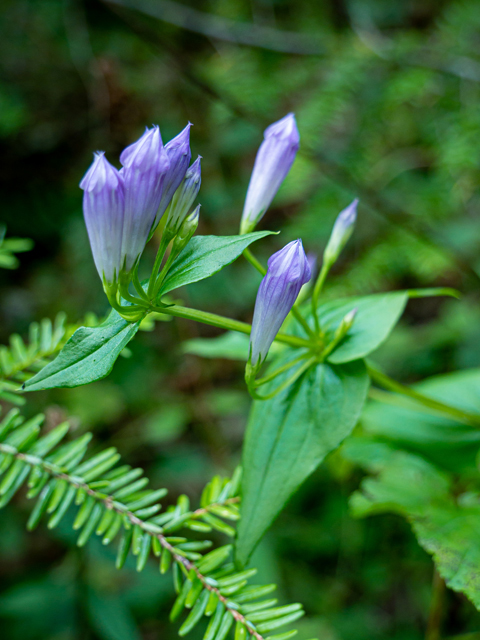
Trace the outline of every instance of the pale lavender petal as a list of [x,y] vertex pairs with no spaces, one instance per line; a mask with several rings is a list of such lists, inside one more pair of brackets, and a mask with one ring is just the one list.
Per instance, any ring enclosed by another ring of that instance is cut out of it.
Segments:
[[174,138],[165,145],[165,150],[170,162],[170,166],[165,176],[162,195],[159,207],[155,218],[154,227],[156,227],[162,217],[185,176],[191,159],[190,140],[190,131],[191,123],[187,123],[189,124]]
[[83,205],[83,211],[88,234],[93,256],[97,270],[102,280],[111,283],[115,281],[121,268],[122,258],[121,250],[124,215],[124,187],[122,175],[106,160],[103,152],[97,152],[93,163],[80,183],[80,187],[84,190]]
[[158,125],[151,129],[147,129],[143,136],[135,143],[124,150],[120,157],[123,167],[122,175],[124,180],[125,190],[125,210],[122,247],[122,256],[125,262],[125,270],[129,272],[142,253],[146,243],[160,203],[165,176],[170,166],[170,162],[163,146]]

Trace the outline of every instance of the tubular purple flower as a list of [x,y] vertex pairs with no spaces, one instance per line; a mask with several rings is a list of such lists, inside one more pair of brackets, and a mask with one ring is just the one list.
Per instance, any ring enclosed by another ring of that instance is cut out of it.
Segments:
[[147,129],[140,139],[125,149],[120,156],[120,160],[123,166],[121,173],[123,177],[125,189],[125,209],[122,244],[122,257],[124,261],[123,267],[128,273],[143,252],[159,206],[162,194],[165,176],[170,166],[170,162],[162,143],[159,127],[155,126],[151,129]]
[[165,228],[166,232],[176,235],[180,229],[189,212],[194,201],[198,194],[201,184],[201,155],[196,160],[187,171],[183,180],[175,193],[171,203]]
[[253,368],[258,367],[265,359],[272,343],[281,326],[294,304],[302,286],[311,279],[311,270],[300,239],[288,243],[283,249],[271,256],[268,262],[268,270],[259,287],[255,304],[250,341],[250,361]]
[[334,224],[331,235],[324,253],[324,263],[330,265],[336,261],[340,253],[351,236],[355,225],[357,214],[358,199],[355,199],[352,203],[339,214]]
[[163,187],[163,191],[160,203],[155,219],[154,226],[155,229],[171,201],[174,194],[184,178],[191,160],[190,139],[190,131],[191,123],[187,123],[189,124],[174,138],[165,145],[165,149],[170,163],[170,167],[165,176]]
[[260,220],[271,203],[279,188],[289,171],[292,165],[299,147],[299,135],[294,114],[290,113],[282,119],[271,125],[264,131],[264,140],[258,150],[248,189],[241,221],[240,234],[251,232]]
[[83,203],[83,211],[94,261],[102,282],[112,284],[117,280],[122,264],[122,238],[124,215],[124,187],[122,174],[105,159],[104,152],[97,152],[94,157],[94,161],[80,183],[80,188],[84,190]]

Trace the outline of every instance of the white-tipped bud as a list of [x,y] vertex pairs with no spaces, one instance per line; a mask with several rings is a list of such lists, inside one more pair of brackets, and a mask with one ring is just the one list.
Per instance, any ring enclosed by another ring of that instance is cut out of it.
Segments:
[[353,232],[357,214],[358,199],[355,199],[350,205],[339,214],[336,220],[329,240],[323,256],[324,264],[332,265],[337,259]]

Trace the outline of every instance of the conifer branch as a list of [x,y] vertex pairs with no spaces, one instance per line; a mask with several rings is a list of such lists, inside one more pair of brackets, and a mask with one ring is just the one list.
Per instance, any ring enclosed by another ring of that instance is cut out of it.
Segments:
[[[81,531],[76,545],[83,547],[94,533],[103,536],[103,544],[108,544],[121,534],[116,566],[122,568],[130,551],[137,557],[137,571],[144,569],[152,550],[160,559],[160,573],[165,573],[172,564],[174,571],[174,585],[178,595],[170,616],[173,622],[185,608],[192,609],[178,631],[181,636],[185,635],[205,616],[211,618],[203,640],[224,640],[235,622],[235,637],[242,639],[252,636],[257,640],[265,640],[266,633],[290,623],[304,614],[301,604],[275,607],[276,599],[250,603],[274,591],[275,585],[248,585],[248,581],[256,572],[255,568],[238,572],[229,560],[233,545],[227,544],[205,554],[199,553],[213,545],[209,540],[190,541],[185,537],[172,536],[179,528],[205,532],[214,529],[232,537],[236,531],[223,519],[238,520],[239,489],[241,470],[237,470],[231,480],[216,475],[202,493],[200,508],[190,511],[188,497],[182,496],[162,513],[158,500],[166,495],[166,489],[144,490],[149,480],[142,478],[143,470],[116,466],[120,458],[115,448],[110,448],[84,460],[90,433],[59,447],[68,431],[68,423],[61,424],[43,437],[39,437],[43,415],[26,422],[15,408],[0,423],[0,507],[5,506],[26,481],[29,487],[28,498],[38,498],[26,526],[31,530],[36,527],[45,513],[50,514],[48,528],[56,527],[74,501],[79,508],[73,526]],[[297,632],[293,630],[270,637],[266,640],[287,640]]]

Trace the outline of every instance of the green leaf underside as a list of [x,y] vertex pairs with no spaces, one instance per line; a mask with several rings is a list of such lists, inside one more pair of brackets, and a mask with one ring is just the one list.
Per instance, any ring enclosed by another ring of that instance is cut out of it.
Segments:
[[24,387],[25,391],[32,391],[63,387],[74,387],[86,384],[103,378],[109,374],[120,353],[126,345],[134,336],[138,330],[140,322],[130,323],[123,319],[116,311],[112,310],[105,322],[95,328],[81,327],[75,332],[65,345],[60,354],[37,374],[26,382]]
[[366,357],[380,346],[388,337],[402,315],[409,297],[408,292],[396,292],[390,293],[340,299],[328,302],[319,306],[318,310],[320,326],[331,337],[345,315],[356,308],[357,312],[354,322],[346,337],[327,359],[330,362],[339,364]]
[[[254,548],[293,493],[318,466],[329,452],[335,449],[352,430],[358,419],[368,391],[369,378],[363,361],[357,361],[342,365],[320,364],[311,368],[293,385],[270,400],[254,402],[248,423],[243,453],[242,516],[239,526],[236,550],[237,560],[242,564],[246,564]],[[292,374],[291,370],[260,389],[266,392],[274,388]],[[285,358],[271,364],[272,370],[285,362]]]
[[164,281],[160,291],[161,296],[179,287],[202,280],[213,275],[232,262],[253,242],[274,233],[270,231],[261,231],[238,236],[196,236],[191,239],[187,246],[175,260]]
[[361,438],[351,438],[344,447],[344,453],[347,458],[378,474],[376,478],[367,478],[362,482],[361,489],[351,496],[352,514],[359,517],[386,512],[394,512],[408,518],[420,545],[433,557],[439,572],[451,589],[463,592],[480,610],[480,496],[468,494],[455,497],[452,491],[452,482],[448,476],[419,456],[401,451],[395,451],[386,444],[365,441]]
[[[460,423],[451,418],[436,414],[415,402],[403,397],[394,395],[391,400],[395,405],[375,401],[369,402],[362,416],[362,424],[366,433],[374,437],[385,439],[418,452],[446,469],[459,471],[467,467],[474,468],[477,451],[476,442],[480,447],[480,429]],[[431,398],[443,401],[447,398],[449,403],[459,409],[475,414],[480,414],[480,369],[472,369],[434,377],[412,386],[412,388]]]

